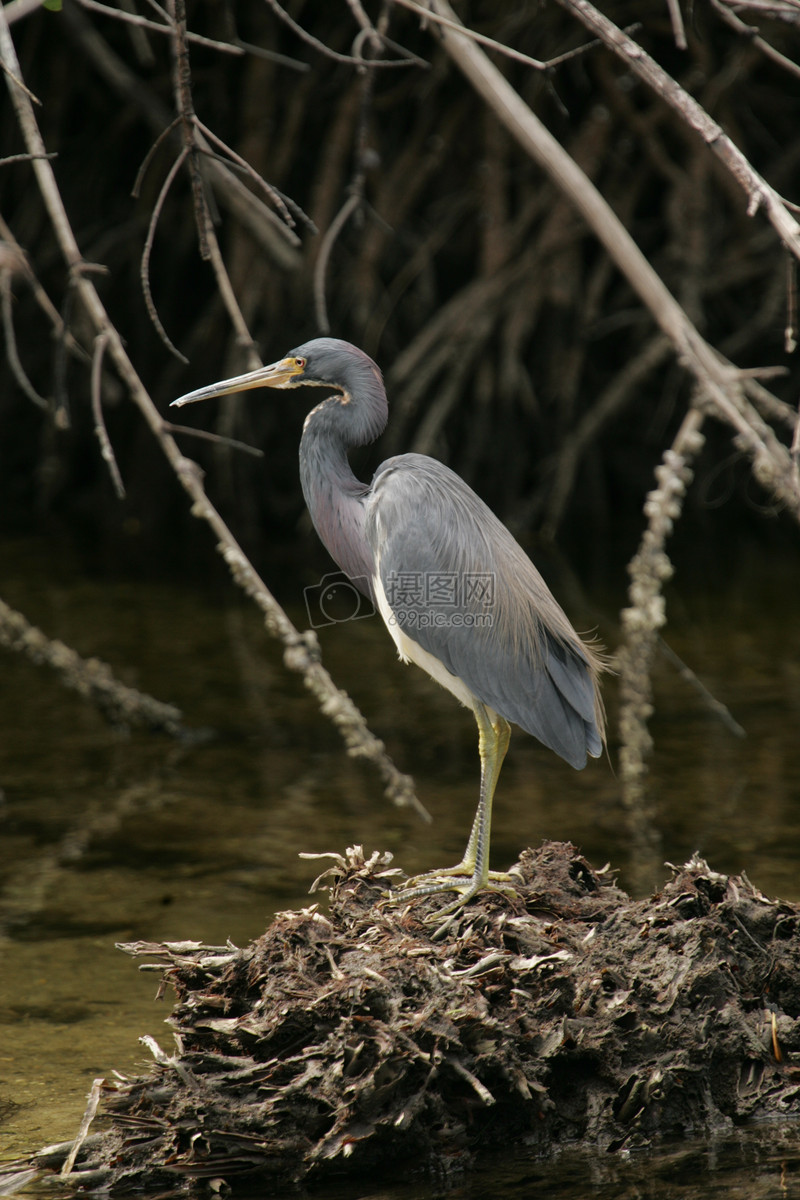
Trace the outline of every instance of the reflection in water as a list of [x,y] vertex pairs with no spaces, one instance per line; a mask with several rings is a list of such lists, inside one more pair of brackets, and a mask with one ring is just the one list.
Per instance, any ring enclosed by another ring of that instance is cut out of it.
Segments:
[[[23,547],[17,571],[6,565],[3,597],[53,636],[111,663],[124,681],[180,706],[190,727],[211,726],[218,736],[194,748],[142,733],[111,731],[89,706],[30,665],[2,651],[0,705],[0,1157],[74,1135],[94,1076],[138,1071],[149,1057],[136,1038],[145,1032],[169,1046],[168,1001],[154,1004],[155,981],[112,948],[116,941],[186,939],[242,944],[258,934],[276,908],[303,906],[317,865],[299,860],[298,852],[340,850],[353,842],[391,851],[410,874],[457,861],[478,792],[473,718],[418,671],[401,665],[377,617],[320,629],[324,660],[336,680],[351,693],[401,769],[412,773],[434,825],[386,804],[376,774],[345,756],[342,745],[265,634],[257,613],[229,590],[217,604],[192,590],[47,578],[51,562]],[[657,669],[651,785],[661,852],[646,868],[646,885],[655,889],[664,878],[663,860],[682,862],[698,849],[718,871],[745,872],[766,893],[800,900],[800,626],[796,611],[797,582],[761,577],[721,602],[683,596],[670,607],[681,618],[666,630],[670,645],[747,731],[737,740],[664,657]],[[610,755],[577,774],[521,732],[514,733],[495,806],[492,866],[507,867],[523,847],[546,838],[573,840],[597,866],[609,860],[629,889],[644,864],[631,862],[615,773],[613,680],[606,687],[612,739]],[[519,1168],[554,1196],[582,1196],[594,1175],[598,1194],[618,1195],[599,1166]],[[710,1170],[706,1148],[692,1159],[700,1172]],[[482,1196],[480,1179],[464,1195]]]

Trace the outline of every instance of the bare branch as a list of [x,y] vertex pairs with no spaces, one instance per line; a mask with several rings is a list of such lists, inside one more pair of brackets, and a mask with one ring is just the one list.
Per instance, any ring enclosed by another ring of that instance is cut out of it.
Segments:
[[800,404],[798,404],[797,414],[793,434],[790,452],[793,466],[793,472],[795,485],[800,492]]
[[0,600],[0,646],[23,655],[36,665],[48,667],[56,673],[63,684],[94,704],[112,724],[142,726],[178,735],[183,731],[181,711],[175,707],[161,702],[146,694],[125,685],[115,678],[107,664],[95,658],[86,659],[60,641],[48,638],[40,629],[30,624],[24,616]]
[[[233,173],[231,166],[214,157],[204,137],[196,131],[197,146],[209,154],[204,160],[204,168],[217,198],[229,208],[267,255],[287,270],[297,269],[301,263],[296,249],[301,245],[298,236]],[[173,129],[179,122],[143,82],[105,42],[82,11],[75,5],[68,5],[62,14],[82,50],[110,87],[141,113],[160,141],[167,127]]]
[[211,144],[216,146],[255,183],[276,206],[288,226],[293,227],[296,223],[290,209],[290,205],[313,231],[314,227],[313,223],[300,207],[286,198],[280,191],[270,184],[256,170],[221,139],[195,115],[194,120],[195,128],[201,132]]
[[[27,256],[15,237],[12,230],[0,214],[0,236],[7,245],[13,249],[20,265],[18,269],[30,288],[37,304],[50,322],[57,337],[61,338],[73,356],[84,362],[89,362],[89,357],[83,348],[65,326],[61,315],[34,274]],[[47,158],[52,159],[54,155],[48,155]]]
[[739,149],[693,97],[688,93],[635,42],[586,0],[558,0],[562,7],[574,15],[612,50],[671,107],[678,112],[684,122],[698,134],[724,165],[746,194],[748,215],[753,216],[763,204],[769,219],[781,240],[794,255],[800,258],[800,226],[791,215],[781,197],[754,169]]
[[188,163],[201,259],[210,261],[216,277],[218,287],[236,332],[239,344],[246,349],[251,369],[261,364],[256,349],[238,303],[225,266],[210,216],[200,164],[196,117],[194,112],[188,51],[185,35],[186,29],[185,0],[171,0],[175,13],[175,30],[174,53],[175,62],[174,83],[176,102],[180,115],[184,147],[180,161]]
[[732,12],[722,0],[712,0],[712,6],[722,20],[738,33],[745,37],[767,57],[784,69],[800,78],[800,65],[785,56],[778,51],[759,35],[758,30],[743,21],[736,13]]
[[800,25],[800,5],[797,0],[736,0],[736,7],[741,10],[751,10],[766,18],[784,21],[789,24]]
[[200,257],[206,261],[211,257],[206,236],[210,224],[203,182],[199,166],[194,124],[195,117],[191,87],[191,79],[186,32],[185,0],[170,0],[174,13],[174,37],[172,43],[174,59],[174,88],[176,107],[181,119],[180,125],[185,153],[184,159],[188,164],[193,200],[193,207],[198,234]]
[[792,354],[797,347],[798,333],[797,268],[797,263],[787,256],[787,278],[786,282],[787,302],[786,309],[787,313],[784,334],[784,346],[786,354]]
[[[443,27],[442,38],[447,51],[514,136],[573,202],[672,342],[680,360],[694,374],[702,394],[718,416],[731,425],[739,443],[751,457],[755,475],[800,522],[800,495],[794,487],[788,453],[745,400],[739,372],[706,342],[632,238],[623,224],[580,168],[522,100],[480,48],[465,35]],[[431,0],[438,11],[452,20],[456,17],[446,0]],[[567,7],[588,8],[587,0],[558,0]],[[605,17],[596,24],[605,31]],[[626,36],[612,26],[619,39]],[[793,219],[782,209],[787,219],[795,227]]]
[[[217,539],[218,547],[236,583],[254,600],[263,613],[267,630],[284,644],[284,661],[287,668],[302,675],[304,682],[342,737],[350,755],[369,759],[380,773],[387,798],[400,805],[410,806],[423,815],[428,816],[416,797],[411,778],[399,772],[387,754],[383,743],[372,734],[360,712],[347,694],[338,689],[322,665],[317,640],[312,631],[300,634],[249,562],[225,522],[206,496],[197,466],[183,456],[173,438],[165,431],[164,423],[136,371],[89,275],[84,271],[80,251],[63,203],[28,96],[11,82],[9,89],[26,146],[34,157],[33,168],[49,219],[86,315],[97,335],[107,334],[107,351],[132,398],[192,502],[192,512],[206,520]],[[21,73],[12,38],[0,6],[0,58],[16,77]]]
[[791,432],[795,429],[796,411],[790,404],[780,400],[760,384],[758,380],[745,378],[744,383],[745,391],[758,411],[771,420],[778,422]]
[[672,567],[665,550],[665,544],[681,511],[684,494],[692,476],[690,464],[702,447],[704,440],[702,433],[703,415],[694,407],[687,413],[673,442],[656,471],[657,487],[649,493],[645,506],[648,523],[636,554],[629,565],[630,584],[629,591],[630,606],[621,612],[624,640],[617,654],[620,684],[620,705],[619,726],[621,741],[619,756],[622,790],[634,847],[634,858],[645,857],[653,848],[653,827],[645,787],[647,761],[653,744],[646,725],[652,713],[651,663],[658,643],[658,631],[666,621],[663,585],[672,576]]

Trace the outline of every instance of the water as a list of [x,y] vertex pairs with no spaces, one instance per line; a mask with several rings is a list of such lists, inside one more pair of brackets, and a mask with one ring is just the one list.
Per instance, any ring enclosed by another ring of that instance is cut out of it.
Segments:
[[[349,843],[390,850],[409,873],[455,862],[463,850],[477,797],[477,746],[472,718],[417,670],[400,664],[377,617],[321,630],[325,664],[361,707],[401,769],[414,773],[420,796],[435,818],[430,827],[384,800],[375,771],[350,759],[298,679],[288,675],[254,608],[227,585],[213,589],[86,579],[69,558],[38,542],[3,546],[3,598],[54,637],[109,662],[124,681],[181,707],[188,724],[217,731],[205,745],[181,746],[162,736],[113,731],[89,705],[16,655],[0,650],[0,1159],[75,1135],[94,1076],[144,1069],[150,1057],[137,1038],[148,1033],[169,1049],[168,1000],[154,1002],[155,979],[114,948],[115,941],[170,939],[244,943],[260,933],[276,909],[303,906],[318,865],[299,859],[299,851],[340,851]],[[717,870],[746,873],[767,894],[800,901],[800,628],[796,602],[800,572],[789,567],[748,571],[724,596],[674,593],[668,642],[748,732],[737,741],[664,659],[658,663],[651,781],[661,845],[652,863],[632,862],[613,764],[614,687],[607,688],[612,724],[611,756],[576,774],[520,732],[515,735],[497,794],[492,865],[507,866],[524,846],[548,838],[573,840],[597,867],[610,860],[625,887],[644,877],[653,888],[667,875],[662,861],[681,862],[698,849]],[[800,1135],[773,1128],[703,1147],[680,1146],[625,1160],[570,1153],[553,1164],[493,1164],[455,1195],[518,1194],[674,1196],[796,1196]],[[397,1195],[430,1198],[435,1188],[397,1191]],[[594,600],[613,619],[613,604]]]

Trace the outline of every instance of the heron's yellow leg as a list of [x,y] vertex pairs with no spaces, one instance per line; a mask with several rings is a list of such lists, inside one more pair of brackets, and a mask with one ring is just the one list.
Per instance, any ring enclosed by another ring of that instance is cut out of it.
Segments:
[[480,874],[484,885],[492,875],[488,870],[489,847],[493,798],[502,765],[508,749],[511,730],[509,723],[499,715],[493,723],[484,705],[476,702],[475,713],[479,731],[479,750],[481,765],[481,782],[479,802],[466,850],[461,863],[452,871],[462,874]]
[[454,867],[426,873],[409,880],[404,891],[395,898],[403,900],[449,891],[456,891],[458,896],[454,904],[441,911],[445,913],[464,904],[483,889],[513,892],[508,873],[490,872],[488,868],[492,805],[497,782],[510,740],[510,724],[502,717],[496,714],[493,720],[485,706],[476,700],[474,709],[479,731],[479,750],[481,762],[481,781],[479,802],[466,849],[461,862]]

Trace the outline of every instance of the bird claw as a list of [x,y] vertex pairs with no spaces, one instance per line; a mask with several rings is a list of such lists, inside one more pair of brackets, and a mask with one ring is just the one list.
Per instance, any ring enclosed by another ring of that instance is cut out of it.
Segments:
[[401,903],[454,890],[458,894],[453,901],[421,918],[425,925],[437,925],[431,937],[436,940],[444,936],[462,909],[480,892],[487,891],[499,893],[513,899],[518,895],[511,883],[512,876],[505,872],[490,872],[479,874],[461,866],[410,878],[403,886],[403,890],[391,892],[387,899],[387,903]]
[[450,890],[465,894],[465,901],[472,898],[478,891],[485,890],[506,891],[505,885],[512,883],[514,878],[510,873],[496,871],[476,872],[474,865],[463,861],[456,866],[425,873],[407,879],[402,885],[404,894],[397,899],[410,899]]

